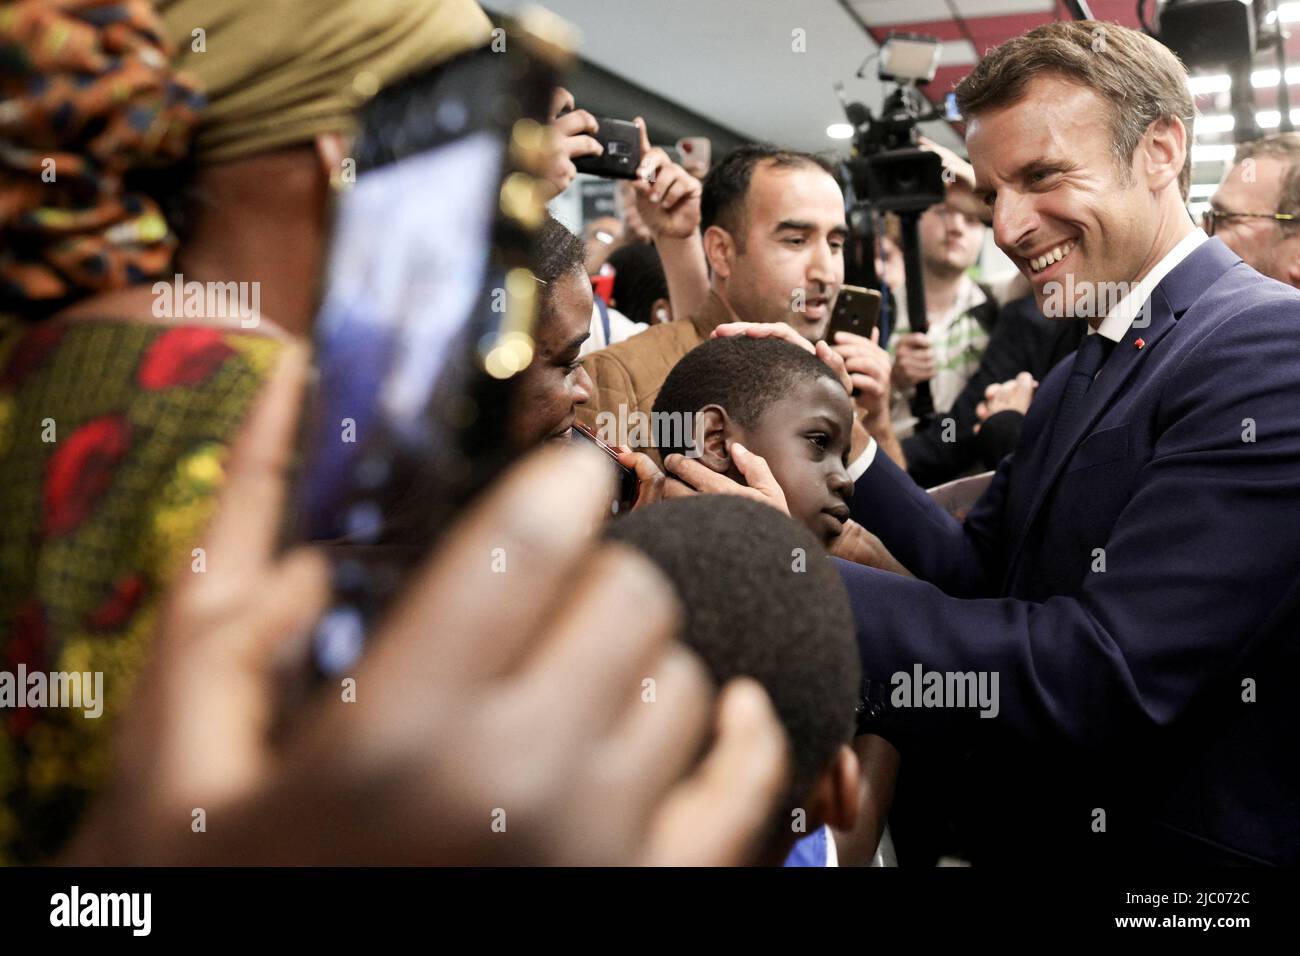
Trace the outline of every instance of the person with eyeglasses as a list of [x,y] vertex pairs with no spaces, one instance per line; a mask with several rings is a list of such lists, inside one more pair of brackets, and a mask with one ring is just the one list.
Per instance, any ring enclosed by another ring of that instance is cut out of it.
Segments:
[[1300,288],[1300,133],[1281,133],[1238,145],[1235,158],[1202,218],[1205,233],[1219,238],[1248,264],[1263,275]]

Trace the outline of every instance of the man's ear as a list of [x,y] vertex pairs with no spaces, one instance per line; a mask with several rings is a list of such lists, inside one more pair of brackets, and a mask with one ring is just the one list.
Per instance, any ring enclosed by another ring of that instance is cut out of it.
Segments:
[[810,826],[828,825],[837,830],[851,830],[856,823],[860,809],[861,793],[859,775],[859,761],[853,749],[847,743],[839,748],[816,782],[812,795],[809,800],[808,819]]
[[706,406],[695,414],[692,424],[693,447],[698,453],[699,462],[718,474],[727,474],[731,467],[728,441],[732,427],[732,422],[724,409],[714,404]]
[[315,138],[314,143],[320,165],[326,180],[332,184],[341,183],[343,172],[343,162],[347,159],[348,137],[338,132],[319,133]]
[[724,279],[729,278],[732,272],[736,251],[736,244],[731,234],[718,225],[712,225],[703,233],[703,239],[705,254],[712,273]]
[[1145,171],[1149,188],[1154,192],[1160,192],[1171,182],[1177,183],[1186,159],[1188,146],[1186,128],[1180,119],[1172,117],[1158,119],[1149,126],[1140,145],[1139,158],[1141,166]]

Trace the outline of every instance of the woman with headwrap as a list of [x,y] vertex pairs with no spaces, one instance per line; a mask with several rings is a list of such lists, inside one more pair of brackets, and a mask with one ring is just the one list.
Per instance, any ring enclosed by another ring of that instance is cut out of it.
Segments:
[[[307,332],[320,269],[330,182],[338,179],[356,105],[397,77],[487,42],[491,25],[472,0],[281,0],[157,0],[24,0],[0,8],[0,316],[0,488],[0,673],[103,673],[102,716],[88,718],[89,708],[0,709],[0,862],[41,859],[58,849],[108,769],[108,737],[146,652],[161,595],[177,573],[203,573],[206,558],[196,546],[222,478],[226,449],[276,358],[280,342]],[[230,284],[253,291],[255,315],[186,307],[190,290]]]

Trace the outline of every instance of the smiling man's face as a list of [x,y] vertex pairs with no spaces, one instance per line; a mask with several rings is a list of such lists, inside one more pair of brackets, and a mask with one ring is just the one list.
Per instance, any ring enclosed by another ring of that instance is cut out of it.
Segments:
[[[968,125],[967,144],[977,180],[977,192],[991,207],[995,241],[1030,281],[1038,307],[1043,311],[1052,281],[1064,284],[1069,273],[1077,290],[1085,284],[1133,282],[1141,278],[1160,257],[1155,247],[1161,207],[1138,161],[1126,160],[1127,177],[1113,154],[1109,104],[1089,88],[1049,74],[1030,81],[1025,97],[1011,105],[976,114]],[[1140,143],[1134,157],[1143,155]]]

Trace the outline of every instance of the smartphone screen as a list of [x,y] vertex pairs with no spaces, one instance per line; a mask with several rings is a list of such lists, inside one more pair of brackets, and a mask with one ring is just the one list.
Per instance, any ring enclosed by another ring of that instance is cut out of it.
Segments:
[[424,412],[453,350],[466,344],[472,314],[480,303],[486,273],[496,188],[499,183],[502,147],[498,136],[484,132],[360,174],[356,183],[339,201],[328,265],[328,278],[316,324],[316,351],[322,399],[313,437],[314,458],[305,489],[308,533],[313,539],[345,539],[370,543],[380,536],[381,516],[370,499],[347,507],[348,500],[368,481],[362,459],[373,452],[377,425],[387,439],[413,447],[438,441]]
[[512,373],[492,364],[502,340],[532,333],[532,300],[505,296],[511,271],[530,272],[532,219],[506,213],[505,183],[515,177],[533,194],[518,134],[526,123],[539,132],[559,72],[554,60],[533,53],[525,39],[511,41],[508,54],[478,51],[384,89],[367,105],[353,149],[356,181],[337,196],[323,287],[314,332],[319,379],[306,426],[307,437],[299,483],[299,539],[322,544],[332,564],[334,599],[311,636],[310,669],[316,678],[346,674],[359,658],[372,624],[455,515],[514,458],[508,438]]

